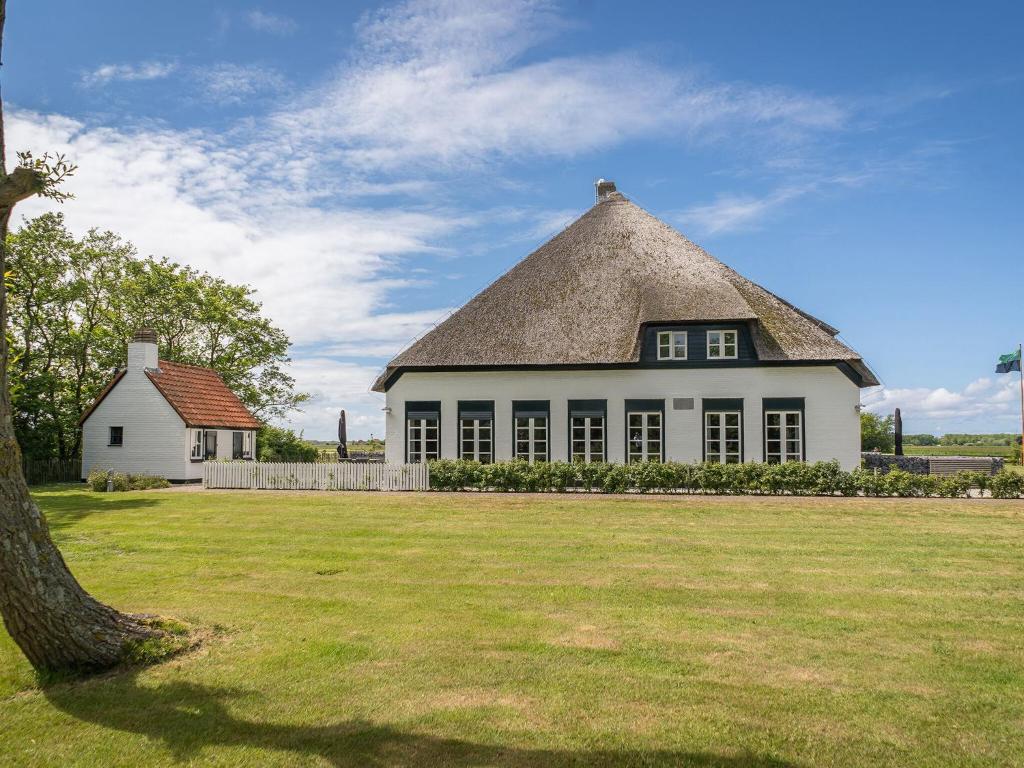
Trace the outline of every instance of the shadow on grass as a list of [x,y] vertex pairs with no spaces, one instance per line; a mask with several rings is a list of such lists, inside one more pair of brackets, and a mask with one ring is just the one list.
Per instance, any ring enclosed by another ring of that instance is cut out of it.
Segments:
[[108,494],[89,492],[80,492],[76,493],[66,493],[36,500],[46,517],[49,526],[53,531],[69,527],[94,514],[103,512],[126,511],[144,509],[157,505],[160,501],[155,498],[109,498],[115,494]]
[[357,720],[315,726],[260,723],[234,717],[226,703],[252,694],[227,688],[212,688],[186,682],[173,682],[154,687],[140,686],[131,672],[83,685],[58,685],[45,690],[46,697],[58,709],[78,719],[107,728],[141,735],[164,744],[179,762],[202,760],[201,749],[212,746],[241,747],[288,752],[321,758],[340,768],[401,765],[492,766],[499,768],[564,768],[568,766],[721,766],[725,768],[788,768],[796,764],[755,755],[728,756],[711,753],[664,750],[617,751],[613,750],[575,751],[503,747],[400,731],[394,728]]

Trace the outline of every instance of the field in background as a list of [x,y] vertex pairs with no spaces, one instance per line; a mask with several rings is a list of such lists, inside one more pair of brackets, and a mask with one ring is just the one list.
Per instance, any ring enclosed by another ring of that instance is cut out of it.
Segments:
[[977,446],[973,445],[965,446],[926,446],[904,445],[904,452],[908,455],[949,456],[974,456],[1009,457],[1013,452],[1014,446]]
[[122,608],[185,618],[208,633],[200,651],[159,667],[39,690],[27,665],[0,628],[0,751],[5,766],[177,765],[358,766],[377,765],[542,767],[580,765],[808,766],[813,765],[1010,765],[1024,753],[1024,503],[1013,501],[564,496],[170,491],[98,494],[73,486],[36,493],[71,567],[93,594]]

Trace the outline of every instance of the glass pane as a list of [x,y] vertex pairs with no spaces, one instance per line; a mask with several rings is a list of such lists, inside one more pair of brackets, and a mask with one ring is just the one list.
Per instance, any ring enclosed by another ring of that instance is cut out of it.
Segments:
[[649,413],[648,416],[648,422],[649,426],[654,427],[659,427],[661,422],[661,413]]
[[768,426],[776,426],[780,425],[781,419],[781,414],[777,413],[766,413],[766,422]]
[[713,427],[718,427],[720,424],[720,415],[717,413],[708,413],[706,416],[706,422],[708,426]]
[[727,427],[739,427],[739,413],[727,413],[725,416],[725,423]]
[[628,418],[629,420],[629,425],[632,429],[634,427],[641,427],[643,420],[642,414],[631,413]]
[[786,424],[790,426],[798,426],[800,422],[800,412],[791,412],[786,414]]

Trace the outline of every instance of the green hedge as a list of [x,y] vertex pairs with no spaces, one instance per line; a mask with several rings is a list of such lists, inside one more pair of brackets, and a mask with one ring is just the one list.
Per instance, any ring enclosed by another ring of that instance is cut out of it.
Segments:
[[[118,492],[133,490],[146,490],[156,488],[166,488],[170,486],[169,481],[164,478],[145,474],[129,474],[113,472],[113,491]],[[96,469],[89,473],[87,482],[93,491],[105,492],[107,488],[108,471]]]
[[430,463],[430,485],[432,490],[452,491],[473,490],[515,492],[563,492],[569,489],[606,492],[750,494],[767,495],[817,495],[927,497],[966,497],[971,488],[989,489],[996,498],[1016,498],[1024,493],[1024,474],[1003,471],[995,476],[967,472],[945,477],[913,474],[895,469],[884,475],[860,468],[848,473],[835,462],[770,464],[758,463],[731,464],[639,463],[633,464],[542,462],[532,464],[519,460],[486,464],[462,460],[438,460]]

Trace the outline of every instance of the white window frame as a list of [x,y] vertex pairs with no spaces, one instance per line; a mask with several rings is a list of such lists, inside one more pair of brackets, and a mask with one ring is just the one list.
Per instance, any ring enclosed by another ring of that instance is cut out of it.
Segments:
[[[530,463],[548,461],[549,417],[545,416],[517,416],[514,420],[514,433],[513,454],[515,458],[524,459]],[[520,450],[520,443],[527,443],[527,449],[525,453]]]
[[657,360],[686,360],[688,356],[688,335],[687,331],[660,331],[657,335],[657,343],[658,347],[657,356]]
[[[716,410],[704,412],[704,458],[705,462],[724,463],[742,463],[743,457],[743,425],[742,412],[737,410]],[[736,429],[736,436],[737,448],[734,452],[727,450],[727,444],[730,440],[727,430]],[[727,425],[728,417],[736,417],[736,425]]]
[[[579,460],[585,463],[601,462],[605,461],[606,447],[606,416],[570,416],[570,462]],[[576,452],[575,446],[577,442],[583,442],[583,452]],[[600,442],[600,451],[596,453],[593,449],[593,442]],[[583,435],[581,440],[577,440],[577,434]],[[581,434],[576,431],[582,430]]]
[[[664,435],[664,417],[662,411],[631,411],[626,413],[627,445],[627,463],[632,463],[648,461],[661,463]],[[639,428],[639,448],[636,447],[635,432]],[[651,443],[657,441],[657,447],[655,451],[651,451]],[[634,416],[641,422],[638,426],[634,426]],[[656,419],[656,423],[652,424],[652,419]]]
[[204,430],[200,429],[192,429],[192,436],[190,454],[191,461],[203,461],[204,457],[205,441]]
[[244,432],[243,445],[243,459],[253,459],[253,443],[254,433],[251,431]]
[[[773,409],[765,411],[764,417],[765,443],[765,462],[770,463],[784,463],[792,461],[804,461],[803,426],[804,415],[802,411],[797,409]],[[772,416],[779,416],[779,425],[768,425]],[[789,450],[792,442],[796,442],[796,452]],[[778,430],[778,437],[772,438],[771,430]],[[778,443],[778,450],[772,450],[772,443]],[[789,424],[790,417],[795,417],[795,424]],[[795,433],[795,437],[790,436]]]
[[[408,463],[422,463],[440,458],[440,429],[439,418],[407,418],[407,429],[406,434],[407,456]],[[413,439],[413,428],[419,428],[420,437]],[[433,450],[428,447],[432,441],[434,445]],[[429,437],[432,431],[433,438]]]
[[[707,333],[707,358],[710,360],[729,360],[738,358],[738,330],[709,330]],[[732,347],[732,354],[726,354],[728,347]]]
[[478,461],[482,463],[492,463],[494,443],[493,418],[459,418],[459,455],[461,459]]

